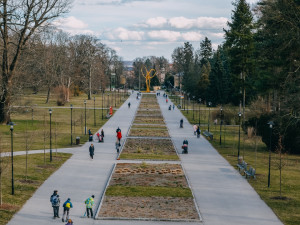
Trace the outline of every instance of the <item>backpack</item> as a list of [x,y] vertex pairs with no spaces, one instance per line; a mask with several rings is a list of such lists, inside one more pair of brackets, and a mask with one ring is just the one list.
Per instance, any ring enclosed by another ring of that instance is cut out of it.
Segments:
[[65,207],[68,208],[70,208],[70,203],[68,203],[70,202],[66,203]]
[[57,205],[58,203],[58,199],[57,195],[54,195],[52,198],[52,203],[53,205]]

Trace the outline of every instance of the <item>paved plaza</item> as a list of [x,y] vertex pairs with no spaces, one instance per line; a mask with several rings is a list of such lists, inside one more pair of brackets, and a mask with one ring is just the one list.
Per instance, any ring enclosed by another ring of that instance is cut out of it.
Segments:
[[[198,139],[194,136],[192,127],[177,108],[171,111],[167,109],[171,103],[166,104],[162,95],[157,97],[171,137],[179,154],[183,168],[191,186],[196,202],[201,214],[202,222],[189,222],[185,224],[226,225],[277,225],[282,224],[270,208],[263,202],[255,191],[243,177],[219,154],[205,138]],[[141,221],[113,220],[98,220],[83,218],[85,210],[84,200],[94,194],[96,208],[99,203],[114,164],[123,160],[117,160],[117,154],[115,148],[116,134],[115,129],[120,126],[124,139],[128,132],[139,103],[134,92],[102,128],[105,132],[104,144],[95,142],[95,155],[92,161],[89,156],[88,149],[90,143],[71,149],[59,149],[59,151],[74,153],[72,157],[58,170],[48,178],[8,224],[13,225],[40,225],[63,224],[60,219],[53,219],[52,207],[49,199],[54,189],[58,190],[62,203],[70,196],[74,208],[70,212],[70,217],[76,225],[100,224],[105,225],[157,225],[174,225],[182,224],[182,222]],[[182,142],[186,137],[189,142],[189,154],[185,155],[180,154]],[[179,129],[179,122],[182,117],[184,121],[184,128]],[[127,105],[130,100],[131,106],[129,110]],[[62,207],[60,207],[60,217],[62,214]]]

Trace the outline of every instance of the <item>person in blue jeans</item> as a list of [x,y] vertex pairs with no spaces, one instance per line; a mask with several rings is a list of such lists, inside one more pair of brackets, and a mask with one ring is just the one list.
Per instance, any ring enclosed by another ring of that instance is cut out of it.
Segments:
[[64,202],[63,206],[64,212],[63,210],[62,222],[66,221],[65,220],[64,219],[66,214],[66,220],[67,222],[69,219],[69,214],[70,208],[73,208],[73,206],[71,202],[71,199],[69,198],[68,197],[67,201]]
[[85,200],[86,208],[87,217],[89,218],[91,214],[91,218],[93,218],[93,212],[92,208],[94,204],[94,195],[92,195],[92,196]]

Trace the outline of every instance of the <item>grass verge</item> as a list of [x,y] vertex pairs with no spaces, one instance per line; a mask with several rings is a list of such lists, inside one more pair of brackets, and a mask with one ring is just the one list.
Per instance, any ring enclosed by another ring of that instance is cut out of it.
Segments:
[[[56,156],[54,155],[52,163],[48,160],[44,164],[44,155],[40,154],[28,155],[28,167],[27,180],[25,172],[26,170],[25,156],[14,156],[14,174],[15,194],[11,196],[11,173],[10,166],[9,162],[3,162],[2,167],[4,170],[2,179],[3,199],[3,203],[0,207],[0,225],[6,225],[13,216],[23,205],[34,193],[47,178],[59,168],[66,160],[70,158],[71,154],[66,154],[60,153]],[[49,158],[49,154],[46,154],[47,160]],[[7,156],[7,160],[9,161]]]
[[106,192],[107,197],[108,196],[114,196],[135,197],[150,197],[154,196],[175,197],[193,197],[192,194],[191,190],[188,188],[181,188],[177,187],[175,188],[151,186],[150,187],[142,186],[109,186]]

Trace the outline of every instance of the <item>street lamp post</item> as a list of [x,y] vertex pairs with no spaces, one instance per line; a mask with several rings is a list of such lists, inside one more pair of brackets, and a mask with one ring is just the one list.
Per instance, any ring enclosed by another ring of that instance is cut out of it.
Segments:
[[95,96],[94,98],[94,126],[96,126],[96,115],[95,102]]
[[268,123],[270,130],[270,140],[269,155],[269,161],[268,176],[268,189],[270,186],[270,179],[271,173],[270,175],[271,161],[271,157],[272,141],[272,130],[274,125],[273,121],[272,121],[268,122]]
[[84,100],[85,108],[85,136],[87,131],[86,120],[86,102],[87,104],[86,100]]
[[52,115],[52,109],[49,109],[50,121],[50,162],[52,162],[52,129],[51,125],[52,121],[51,123]]
[[223,109],[221,106],[220,110],[220,114],[221,112],[220,117],[220,146],[222,143],[222,129],[223,119],[222,121],[223,117],[222,118],[223,114]]
[[11,168],[12,176],[11,180],[12,190],[12,195],[14,195],[14,172],[13,167],[14,169],[13,158],[13,130],[14,128],[12,124],[10,128],[11,134]]
[[109,98],[110,94],[108,94],[108,111],[110,107],[110,99]]
[[183,95],[184,99],[183,97],[184,103],[183,101],[184,112],[185,110],[185,91],[183,91]]
[[199,98],[199,120],[198,125],[199,123],[199,127],[200,129],[200,125],[201,121],[200,123],[201,117],[200,118],[201,110],[201,100],[203,99]]
[[193,102],[193,122],[194,120],[194,100],[195,96],[192,96]]
[[71,147],[72,145],[72,114],[73,106],[71,103],[70,107],[71,111]]
[[240,131],[241,123],[240,125],[241,121],[241,117],[242,113],[240,112],[238,113],[239,119],[239,130],[238,145],[238,160],[239,162],[240,150]]
[[116,89],[114,89],[115,97],[115,108],[116,106]]
[[209,110],[208,123],[208,133],[210,130],[210,110],[211,102],[208,102]]
[[104,102],[103,95],[104,97],[104,91],[102,89],[102,121],[104,119],[103,116]]
[[189,97],[190,93],[187,93],[187,115],[189,113],[188,109],[189,103],[189,99],[190,101]]

